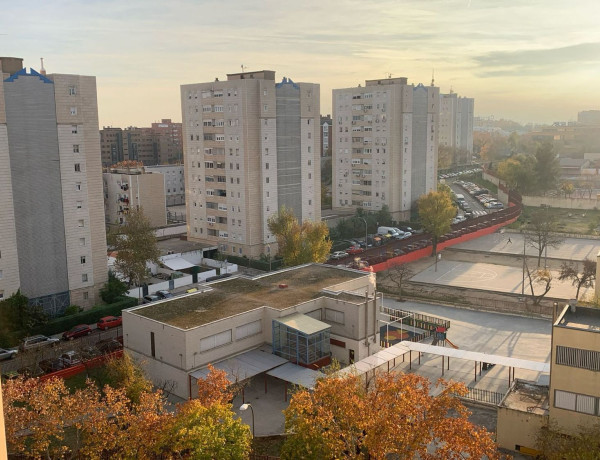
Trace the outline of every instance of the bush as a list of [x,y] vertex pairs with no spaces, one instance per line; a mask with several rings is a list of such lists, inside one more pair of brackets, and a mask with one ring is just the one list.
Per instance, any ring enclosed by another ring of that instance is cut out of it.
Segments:
[[115,302],[128,291],[127,285],[116,277],[112,271],[109,271],[109,278],[107,282],[100,291],[100,295],[103,301],[110,304]]
[[78,313],[81,312],[81,307],[80,307],[76,305],[71,305],[65,309],[62,316],[70,316]]
[[126,297],[121,297],[120,300],[112,304],[97,306],[89,310],[67,316],[56,318],[41,326],[37,327],[32,330],[31,335],[37,334],[50,335],[57,334],[70,329],[72,327],[79,324],[95,324],[101,317],[113,315],[116,316],[120,315],[123,309],[129,308],[137,305],[138,299]]

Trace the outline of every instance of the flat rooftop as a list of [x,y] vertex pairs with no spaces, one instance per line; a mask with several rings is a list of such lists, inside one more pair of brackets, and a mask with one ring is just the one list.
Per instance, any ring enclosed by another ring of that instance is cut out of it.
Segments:
[[[321,290],[343,282],[371,275],[372,274],[326,265],[311,264],[300,268],[281,271],[255,278],[245,278],[239,277],[231,278],[209,284],[210,290],[186,296],[169,299],[133,309],[131,313],[184,329],[189,329],[231,316],[265,306],[281,310],[323,296]],[[281,289],[279,285],[288,285]]]
[[547,415],[549,407],[549,387],[532,382],[520,380],[516,380],[515,384],[509,391],[500,405],[500,407],[505,407],[511,409],[530,413],[538,415]]
[[571,307],[566,307],[563,314],[558,319],[554,325],[572,328],[594,332],[600,332],[600,309],[594,308],[576,306],[574,313]]

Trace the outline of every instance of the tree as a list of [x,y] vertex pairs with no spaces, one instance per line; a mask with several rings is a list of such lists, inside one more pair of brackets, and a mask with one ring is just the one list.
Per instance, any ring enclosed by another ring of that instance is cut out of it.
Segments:
[[454,149],[448,146],[440,144],[438,147],[438,169],[441,170],[446,169],[452,166],[454,162]]
[[338,376],[334,375],[318,380],[313,391],[299,391],[293,396],[289,406],[284,412],[286,430],[289,434],[282,449],[282,458],[322,459],[327,458],[381,459],[388,458],[407,459],[420,458],[425,459],[500,458],[490,433],[483,428],[473,425],[468,419],[469,412],[459,401],[455,394],[463,394],[467,391],[462,383],[440,381],[441,390],[435,398],[430,395],[430,383],[426,378],[413,374],[391,373],[378,375],[366,389],[363,379],[354,375]]
[[572,183],[568,182],[563,182],[560,186],[560,190],[565,194],[565,198],[569,197],[570,198],[573,193],[575,189],[574,185]]
[[109,276],[108,280],[100,291],[100,295],[103,301],[109,304],[117,301],[119,297],[125,294],[128,290],[128,286],[116,277],[113,271],[109,271]]
[[282,207],[278,214],[271,216],[268,221],[268,229],[277,237],[279,255],[283,258],[284,264],[288,266],[298,265],[312,262],[316,262],[320,263],[326,260],[331,249],[332,243],[329,239],[329,230],[325,222],[316,222],[306,221],[299,225],[298,221],[292,211]]
[[560,166],[558,158],[551,143],[547,142],[538,147],[535,153],[536,162],[535,163],[535,175],[538,186],[538,189],[544,193],[549,190],[555,189],[560,175]]
[[535,209],[531,214],[531,218],[526,227],[529,232],[525,234],[525,240],[529,245],[538,251],[538,261],[537,266],[540,267],[542,254],[546,251],[548,247],[553,248],[557,248],[563,243],[564,238],[556,233],[558,229],[558,223],[554,214],[547,209]]
[[[551,271],[547,269],[538,268],[530,272],[528,265],[525,265],[531,292],[531,296],[533,300],[534,305],[539,305],[541,301],[549,291],[551,288],[551,283],[553,279],[553,276]],[[538,285],[542,286],[543,292],[536,294],[534,289],[534,285]]]
[[383,279],[392,283],[397,289],[398,294],[402,297],[402,285],[405,280],[413,276],[414,272],[410,269],[408,265],[404,264],[400,264],[394,266],[383,272]]
[[536,438],[536,447],[542,452],[542,458],[549,460],[578,459],[598,459],[600,456],[600,424],[597,423],[591,426],[582,426],[577,434],[572,435],[568,435],[561,433],[555,423],[551,422],[550,424],[543,427],[538,431]]
[[106,366],[106,373],[115,388],[123,388],[129,400],[135,403],[139,402],[142,394],[148,392],[152,391],[152,382],[147,379],[142,369],[131,357],[128,353],[123,353],[122,357],[116,357],[107,361]]
[[524,194],[532,192],[536,189],[536,184],[534,172],[535,166],[535,158],[530,155],[518,154],[503,161],[498,164],[497,169],[498,174],[507,184],[511,189],[515,189]]
[[426,195],[422,195],[417,202],[419,218],[425,231],[432,235],[433,243],[433,256],[437,255],[437,243],[439,238],[450,230],[452,220],[456,214],[456,210],[453,204],[449,194],[443,191],[431,191]]
[[128,278],[128,287],[135,285],[140,286],[148,275],[147,263],[152,262],[158,264],[159,260],[160,252],[157,245],[157,241],[149,220],[143,213],[141,208],[138,210],[133,210],[129,215],[127,221],[123,226],[119,227],[118,232],[109,234],[109,245],[112,246],[117,253],[115,264],[116,269]]
[[14,345],[14,343],[18,338],[17,333],[28,335],[32,329],[47,322],[48,317],[41,306],[37,305],[29,305],[29,299],[18,290],[14,294],[4,300],[0,301],[0,346],[9,347]]
[[588,288],[593,287],[596,279],[596,262],[588,259],[583,260],[583,270],[580,274],[578,265],[574,265],[565,261],[561,264],[560,271],[559,280],[572,280],[572,285],[577,288],[575,299],[578,299],[581,287]]

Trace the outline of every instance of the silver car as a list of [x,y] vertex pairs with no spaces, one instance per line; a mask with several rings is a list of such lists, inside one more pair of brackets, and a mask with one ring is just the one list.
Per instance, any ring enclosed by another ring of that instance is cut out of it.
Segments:
[[55,346],[61,339],[51,337],[47,337],[42,335],[38,335],[30,337],[24,338],[19,348],[22,352],[29,349],[38,348],[46,346]]
[[19,351],[16,349],[8,349],[0,348],[0,361],[10,359],[14,359]]

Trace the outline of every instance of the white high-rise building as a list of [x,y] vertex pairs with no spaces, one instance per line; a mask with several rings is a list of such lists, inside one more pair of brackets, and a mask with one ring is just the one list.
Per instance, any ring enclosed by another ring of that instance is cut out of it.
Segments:
[[2,212],[0,222],[0,298],[5,298],[20,290],[32,303],[40,305],[50,314],[61,313],[68,305],[92,306],[100,302],[99,291],[108,278],[97,102],[95,77],[46,73],[43,68],[38,72],[24,69],[22,59],[0,57],[0,208]]
[[380,210],[385,204],[396,220],[409,218],[411,208],[420,196],[437,188],[437,160],[439,101],[439,88],[433,86],[409,85],[405,77],[366,81],[366,86],[333,90],[333,189],[332,200],[333,208],[341,210],[361,207],[370,210]]
[[320,105],[319,84],[297,83],[285,78],[281,83],[275,83],[275,72],[265,70],[227,75],[227,81],[181,85],[188,240],[217,245],[222,253],[254,257],[275,251],[275,237],[268,231],[267,220],[282,206],[292,210],[299,220],[320,221]]
[[469,153],[468,158],[458,158],[456,163],[470,163],[473,150],[474,98],[459,97],[454,91],[447,94],[440,94],[439,142],[439,144],[459,150],[465,151]]

